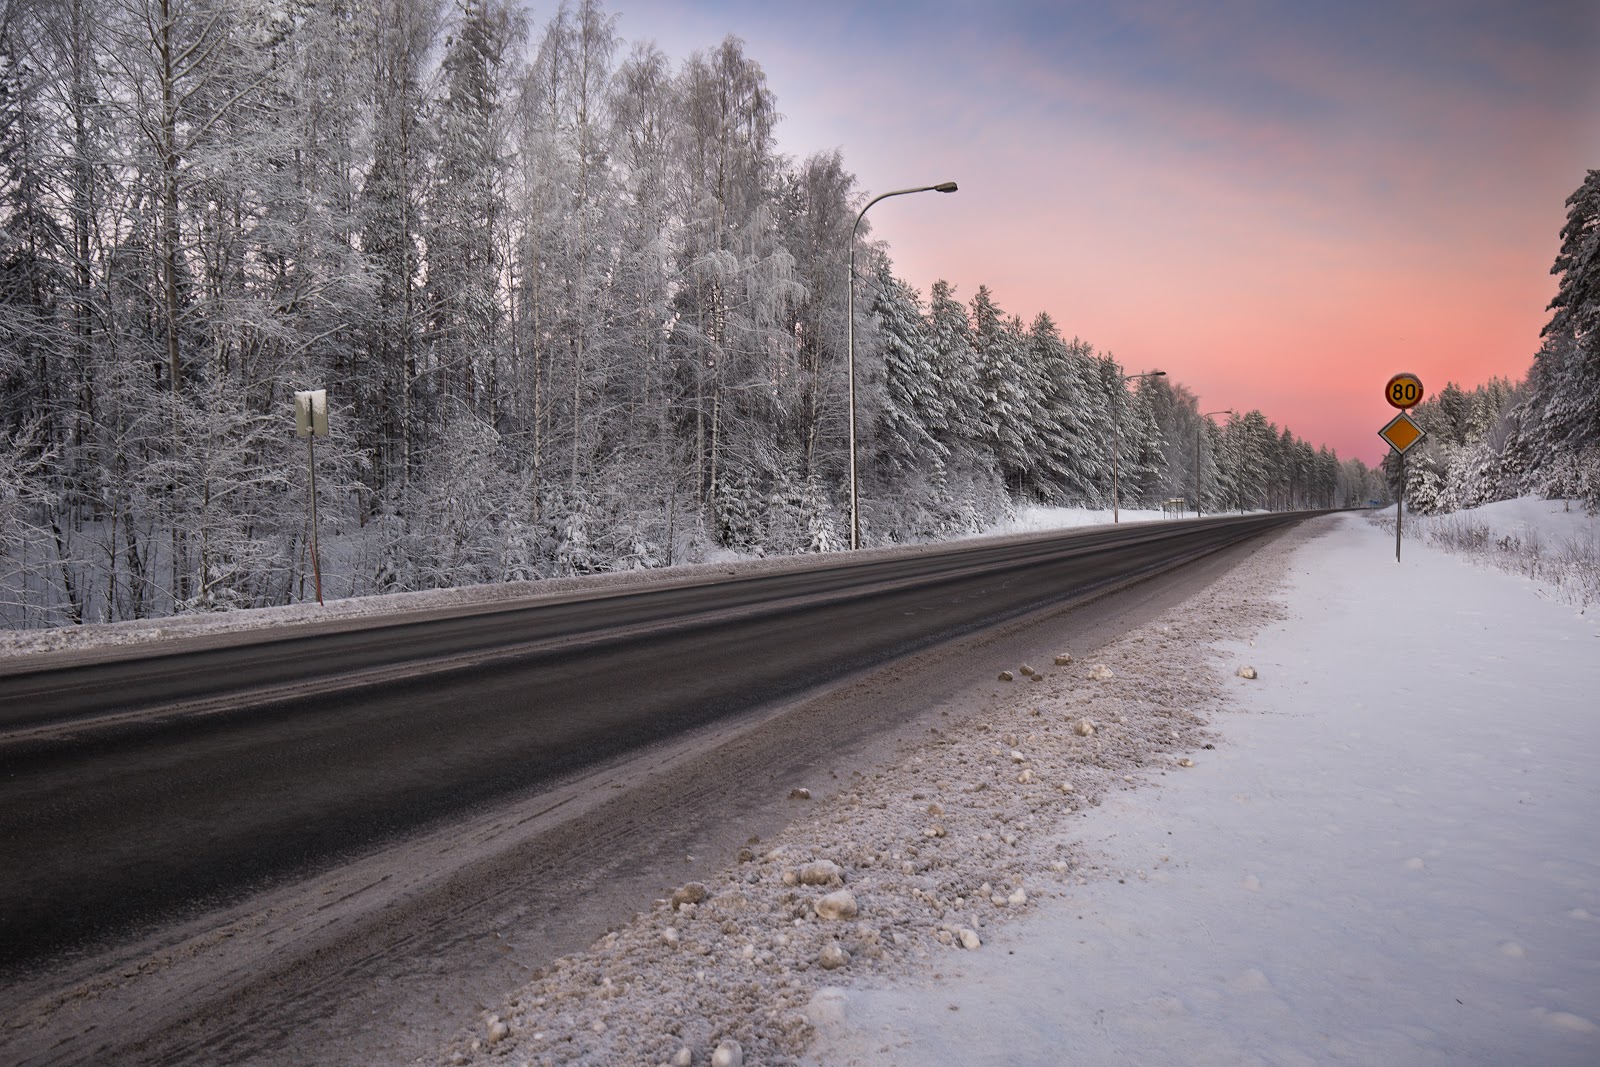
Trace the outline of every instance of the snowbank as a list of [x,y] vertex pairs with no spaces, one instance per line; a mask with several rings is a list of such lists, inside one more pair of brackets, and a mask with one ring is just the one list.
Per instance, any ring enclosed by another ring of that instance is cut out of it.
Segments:
[[[1465,555],[1472,560],[1535,581],[1541,593],[1585,610],[1600,600],[1600,516],[1588,515],[1577,502],[1526,497],[1436,516],[1406,517],[1406,536]],[[1392,516],[1379,514],[1375,519],[1392,533]]]
[[[1113,524],[1113,513],[1111,509],[1093,509],[1054,507],[1028,505],[1020,508],[1012,519],[1001,521],[978,536],[1040,532],[1061,529]],[[1135,509],[1121,508],[1117,514],[1118,522],[1125,523],[1162,521],[1165,517],[1160,509]],[[1183,518],[1194,518],[1193,512],[1186,512]]]
[[1382,531],[1350,517],[1292,559],[1285,620],[1231,651],[1259,669],[1260,680],[1230,686],[1237,708],[1215,720],[1227,741],[1159,788],[1111,796],[1072,836],[1130,875],[1076,887],[934,979],[872,984],[837,995],[810,1063],[934,1065],[1061,1062],[1108,1064],[1592,1064],[1600,1061],[1600,862],[1592,845],[1600,783],[1592,764],[1600,743],[1600,626],[1529,594],[1528,585],[1415,545],[1397,566]]
[[1496,542],[1512,537],[1526,543],[1532,541],[1554,546],[1569,542],[1592,542],[1600,540],[1600,516],[1587,514],[1579,501],[1523,497],[1493,503],[1444,515],[1407,517],[1407,525],[1414,525],[1421,535],[1456,527],[1481,527]]

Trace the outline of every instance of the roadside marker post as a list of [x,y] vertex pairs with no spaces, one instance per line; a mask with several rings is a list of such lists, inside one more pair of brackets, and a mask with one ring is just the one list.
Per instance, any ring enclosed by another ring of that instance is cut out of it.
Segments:
[[326,391],[319,389],[295,392],[295,414],[297,435],[308,440],[308,460],[310,497],[311,547],[316,597],[319,605],[323,604],[318,543],[317,500],[315,473],[314,444],[316,437],[328,435]]
[[1405,484],[1405,453],[1426,436],[1425,431],[1410,418],[1406,411],[1419,403],[1425,394],[1421,380],[1414,374],[1403,372],[1393,376],[1385,385],[1385,399],[1391,406],[1400,409],[1397,415],[1378,432],[1399,458],[1399,476],[1396,497],[1396,561],[1400,562]]

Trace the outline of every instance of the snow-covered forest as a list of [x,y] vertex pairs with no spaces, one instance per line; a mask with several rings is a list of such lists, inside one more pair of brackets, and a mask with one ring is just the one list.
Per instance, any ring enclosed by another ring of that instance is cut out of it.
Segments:
[[1413,416],[1429,435],[1407,454],[1407,506],[1422,513],[1443,513],[1524,495],[1581,500],[1590,512],[1600,511],[1600,170],[1590,170],[1579,188],[1566,201],[1568,212],[1552,273],[1560,278],[1551,316],[1525,382],[1494,380],[1469,391],[1450,384],[1413,410]]
[[[316,443],[324,573],[337,596],[676,564],[722,549],[754,554],[829,550],[848,542],[846,268],[852,221],[867,198],[836,151],[796,159],[776,151],[777,99],[756,59],[732,36],[684,59],[621,37],[617,16],[586,0],[540,23],[504,0],[0,0],[0,625],[36,627],[286,603],[310,596],[307,452],[294,430],[293,392],[326,388],[333,435]],[[1106,504],[1116,439],[1124,505],[1199,495],[1206,510],[1346,504],[1386,495],[1375,472],[1305,443],[1258,411],[1202,419],[1193,394],[1169,378],[1126,380],[1118,362],[1040,315],[1024,323],[984,287],[965,295],[940,282],[925,297],[897,279],[886,247],[869,239],[856,250],[863,541],[872,545],[976,530],[1022,502]],[[1552,367],[1576,343],[1556,329],[1547,348]]]

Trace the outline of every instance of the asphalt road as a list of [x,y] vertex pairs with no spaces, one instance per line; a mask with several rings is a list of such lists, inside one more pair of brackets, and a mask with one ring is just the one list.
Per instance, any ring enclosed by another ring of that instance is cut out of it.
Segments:
[[836,565],[585,598],[543,599],[519,606],[308,636],[254,637],[220,648],[131,656],[0,676],[0,975],[22,972],[64,952],[104,944],[315,870],[697,727],[761,707],[916,650],[1170,567],[1306,516],[1293,514],[1151,524],[959,545],[946,551],[867,561],[843,556]]

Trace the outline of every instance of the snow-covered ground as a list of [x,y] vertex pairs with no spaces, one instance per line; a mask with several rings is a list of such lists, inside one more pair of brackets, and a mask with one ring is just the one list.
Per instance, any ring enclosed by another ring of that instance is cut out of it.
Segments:
[[1381,530],[1347,517],[1294,558],[1286,599],[1289,616],[1233,652],[1259,669],[1260,680],[1235,692],[1239,706],[1214,719],[1226,740],[1190,773],[1111,798],[1073,832],[1134,878],[1092,881],[1052,901],[939,979],[853,989],[837,996],[839,1021],[827,1025],[812,1057],[828,1064],[1327,1064],[1600,1064],[1600,776],[1600,622],[1532,596],[1526,584],[1411,544],[1397,566]]
[[[1532,580],[1541,595],[1548,595],[1584,610],[1600,601],[1600,516],[1590,515],[1574,502],[1526,497],[1436,516],[1407,516],[1403,530],[1408,540],[1417,539],[1455,551],[1471,559]],[[1392,511],[1385,511],[1382,519],[1392,533]]]
[[[1589,515],[1578,502],[1560,499],[1548,500],[1530,496],[1497,502],[1444,515],[1406,519],[1425,532],[1456,525],[1478,525],[1488,530],[1494,540],[1499,541],[1509,536],[1525,544],[1529,542],[1558,547],[1569,542],[1586,543],[1600,538],[1600,516]],[[1393,514],[1388,508],[1381,513]]]
[[440,1053],[444,1062],[717,1064],[739,1062],[810,1064],[1592,1064],[1600,1062],[1600,858],[1593,818],[1600,809],[1600,621],[1543,596],[1536,585],[1417,542],[1395,563],[1391,531],[1350,514],[1323,520],[1324,536],[1283,539],[1165,618],[1069,664],[1042,666],[1043,682],[986,682],[970,710],[873,773],[829,785],[782,835],[730,858],[723,878],[683,889],[579,955],[558,961]]

